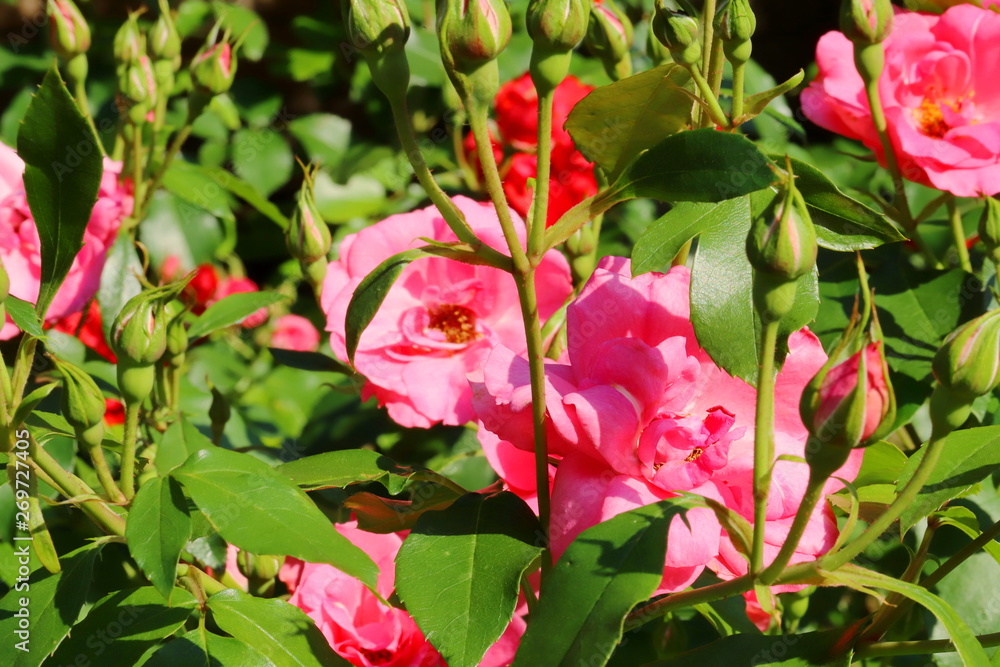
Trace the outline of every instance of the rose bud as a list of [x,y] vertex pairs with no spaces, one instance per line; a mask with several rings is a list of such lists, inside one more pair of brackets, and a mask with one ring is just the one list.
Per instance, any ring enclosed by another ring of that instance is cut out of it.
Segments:
[[120,67],[125,66],[133,62],[141,55],[145,53],[145,38],[138,22],[138,14],[130,13],[125,23],[119,28],[114,39],[113,48],[114,57]]
[[716,17],[716,27],[722,39],[724,53],[731,64],[744,64],[750,59],[752,52],[752,44],[751,40],[756,28],[756,17],[751,8],[748,0],[732,0],[726,9]]
[[91,44],[91,34],[89,26],[79,10],[72,0],[50,0],[48,7],[50,19],[50,41],[53,49],[62,61],[68,61],[79,55],[86,53]]
[[603,0],[592,5],[586,38],[586,43],[589,50],[601,59],[605,69],[611,78],[616,80],[629,76],[632,71],[630,52],[633,39],[633,26],[625,13],[611,0]]
[[699,37],[699,28],[698,23],[694,18],[682,13],[670,10],[667,6],[665,0],[657,0],[652,25],[652,31],[657,38],[670,52],[674,62],[689,67],[696,65],[702,60],[702,49]]
[[63,377],[62,406],[62,413],[66,420],[74,430],[77,439],[88,448],[100,447],[104,433],[104,419],[106,411],[106,402],[98,386],[91,376],[74,365],[53,357],[54,364]]
[[1000,310],[993,310],[965,324],[948,337],[935,356],[932,367],[934,375],[940,384],[958,397],[970,401],[993,390],[1000,381]]
[[586,35],[591,11],[591,0],[530,0],[525,17],[527,29],[536,47],[553,52],[567,52],[576,48]]
[[163,88],[173,88],[173,74],[180,69],[182,41],[171,14],[169,6],[165,0],[160,0],[160,15],[148,34],[148,52],[154,63],[154,67],[158,76],[157,81]]
[[222,36],[222,40],[218,41],[219,25],[217,24],[210,33],[205,44],[198,52],[192,61],[190,68],[192,78],[197,88],[210,95],[217,95],[227,92],[231,87],[234,80],[237,68],[237,60],[235,50],[228,40],[229,36],[228,31]]
[[508,45],[512,32],[511,18],[504,0],[441,0],[438,4],[437,28],[443,60],[447,68],[469,74],[483,64],[495,60]]
[[410,35],[410,22],[405,2],[401,0],[351,0],[344,4],[344,20],[352,46],[367,56],[375,55],[380,56],[390,51],[402,51]]
[[164,312],[166,303],[175,298],[187,284],[188,280],[142,292],[128,301],[116,318],[112,326],[111,345],[118,359],[117,369],[119,389],[127,404],[140,403],[151,393],[155,377],[155,365],[165,354],[167,347],[167,317]]
[[882,42],[892,30],[893,8],[890,0],[843,0],[841,5],[840,18],[840,29],[852,42],[859,45],[874,44]]
[[994,263],[1000,263],[1000,203],[994,197],[985,197],[985,207],[979,222],[978,233],[980,240],[982,241]]
[[313,172],[307,171],[298,197],[298,203],[286,232],[286,243],[290,253],[305,267],[326,259],[332,245],[332,238],[329,228],[319,212],[314,195]]
[[148,113],[155,107],[158,92],[157,80],[152,63],[148,56],[143,54],[122,71],[119,83],[122,93],[132,103],[128,111],[130,120],[135,124],[139,124],[145,121]]

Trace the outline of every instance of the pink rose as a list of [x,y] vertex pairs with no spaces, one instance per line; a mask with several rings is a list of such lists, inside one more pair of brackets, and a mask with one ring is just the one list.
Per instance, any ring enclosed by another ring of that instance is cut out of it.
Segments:
[[[114,242],[122,220],[132,207],[131,192],[117,180],[122,164],[105,159],[103,176],[89,222],[84,234],[84,243],[46,314],[46,322],[55,321],[81,311],[97,290],[108,250]],[[27,203],[22,181],[24,164],[13,149],[0,144],[0,257],[10,278],[10,294],[34,304],[38,296],[41,276],[40,243],[38,233]],[[0,340],[7,340],[20,332],[8,317],[0,333]]]
[[[336,653],[357,667],[447,667],[441,656],[424,637],[416,623],[405,610],[385,605],[359,581],[326,564],[315,564],[289,559],[278,575],[292,593],[289,602],[300,608],[313,619]],[[355,522],[336,524],[337,530],[369,555],[379,568],[377,589],[382,598],[389,598],[395,586],[395,558],[404,539],[398,534],[373,534],[358,529]],[[485,655],[479,667],[498,667],[512,661],[526,623],[516,615],[505,633]]]
[[[552,546],[557,555],[583,530],[625,511],[688,491],[716,500],[752,519],[753,440],[756,389],[719,369],[698,344],[689,316],[689,271],[681,266],[664,275],[653,273],[631,278],[628,259],[606,257],[567,313],[567,352],[565,360],[547,362],[546,387],[550,454],[560,458],[553,489]],[[482,372],[473,377],[474,406],[485,428],[514,446],[529,451],[533,447],[527,360],[501,345],[493,349]],[[689,525],[677,518],[672,524],[661,591],[677,591],[689,585],[707,565],[727,576],[736,565],[720,559],[732,548],[711,510],[701,508],[688,511]],[[790,353],[776,382],[775,455],[803,457],[807,435],[797,410],[802,390],[826,359],[816,336],[803,330],[789,338]],[[779,545],[804,493],[809,470],[803,462],[779,461],[775,466],[767,513],[766,542]],[[820,512],[800,550],[808,554],[829,547],[836,530]],[[849,478],[858,472],[860,451],[837,474]]]
[[308,319],[297,315],[290,314],[282,317],[276,321],[274,330],[271,336],[270,346],[276,348],[307,352],[315,352],[320,346],[320,334]]
[[852,438],[850,446],[859,446],[865,444],[877,430],[889,413],[892,405],[884,371],[880,349],[882,342],[869,343],[864,349],[829,370],[818,387],[816,411],[812,418],[814,432],[823,433],[825,424],[853,393],[858,386],[861,354],[865,356],[865,372],[861,380],[864,384],[862,390],[865,395],[865,410],[857,428],[838,426],[837,430],[844,429]]
[[[480,368],[493,346],[500,344],[513,351],[524,351],[526,346],[516,287],[511,276],[494,268],[468,265],[442,257],[415,260],[403,271],[361,339],[354,360],[355,368],[367,379],[362,397],[376,397],[397,423],[409,427],[428,427],[436,423],[459,425],[474,420],[468,374]],[[321,298],[334,353],[346,360],[345,322],[348,303],[361,280],[390,255],[425,244],[420,237],[448,243],[456,239],[435,207],[395,215],[344,239],[340,247],[340,258],[329,265]],[[540,315],[544,319],[557,310],[573,290],[567,261],[561,254],[553,250],[544,257],[536,273]],[[460,196],[453,199],[477,235],[496,249],[506,248],[493,206]],[[523,240],[523,223],[517,217],[518,232]]]
[[[994,66],[1000,42],[1000,14],[971,5],[957,5],[940,16],[913,12],[897,12],[891,34],[885,41],[885,68],[879,88],[888,124],[888,131],[904,178],[966,198],[1000,192],[1000,90],[995,84]],[[881,165],[887,164],[871,116],[862,81],[854,66],[852,43],[840,32],[829,32],[820,39],[817,48],[818,76],[802,94],[803,111],[812,121],[825,128],[863,142],[865,146],[874,151]]]

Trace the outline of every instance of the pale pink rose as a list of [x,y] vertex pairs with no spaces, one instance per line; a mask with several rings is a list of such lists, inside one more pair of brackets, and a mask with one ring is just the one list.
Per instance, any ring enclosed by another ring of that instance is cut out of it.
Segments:
[[275,348],[307,352],[314,352],[319,348],[320,340],[320,335],[316,328],[307,318],[296,315],[291,314],[280,317],[275,323],[275,327],[270,339],[270,346]]
[[[689,317],[689,270],[678,266],[665,275],[653,273],[631,278],[628,259],[606,257],[567,313],[567,359],[546,363],[549,452],[560,460],[553,487],[552,546],[558,554],[583,530],[627,510],[688,492],[714,499],[752,519],[753,442],[756,396],[755,388],[719,369],[698,343]],[[527,360],[500,345],[492,351],[482,372],[472,377],[475,409],[484,427],[516,447],[530,452],[533,444]],[[807,433],[798,414],[799,398],[806,384],[825,362],[825,355],[816,337],[805,331],[790,336],[788,357],[776,381],[775,456],[804,456]],[[677,518],[671,526],[662,592],[687,587],[707,565],[727,574],[734,565],[719,560],[719,554],[730,546],[712,512],[701,508],[688,512],[690,528]],[[805,462],[778,461],[774,468],[765,534],[769,544],[778,544],[804,493],[808,475]],[[828,547],[836,529],[818,517],[801,550],[807,553]],[[837,474],[849,479],[858,472],[860,451]]]
[[[97,290],[108,250],[114,242],[122,220],[132,209],[131,191],[117,181],[122,164],[105,159],[103,176],[89,222],[84,234],[84,243],[46,314],[46,322],[55,321],[81,311]],[[41,276],[40,242],[37,229],[28,206],[22,182],[24,164],[13,149],[0,144],[0,257],[10,278],[10,294],[34,304],[38,296]],[[0,340],[7,340],[20,332],[8,317],[0,333]]]
[[[995,85],[995,65],[1000,57],[1000,14],[963,3],[937,15],[901,11],[896,14],[892,32],[885,41],[885,70],[878,84],[891,139],[904,178],[964,197],[990,195],[1000,192],[1000,87]],[[807,117],[822,127],[863,142],[885,166],[885,157],[874,127],[861,77],[855,69],[852,43],[840,32],[829,32],[820,39],[817,48],[818,76],[802,94],[802,108]]]
[[[391,288],[376,316],[362,335],[353,365],[366,379],[363,398],[375,397],[397,423],[409,427],[428,427],[436,423],[459,425],[474,420],[467,374],[480,368],[492,347],[498,344],[519,352],[527,348],[515,283],[509,274],[489,267],[474,266],[443,258],[423,258],[410,263]],[[359,282],[385,259],[404,250],[425,245],[422,237],[445,243],[457,240],[434,206],[416,211],[395,215],[344,239],[339,250],[339,259],[329,264],[321,299],[334,354],[346,361],[345,322],[348,305]],[[553,250],[544,257],[536,272],[540,317],[546,318],[558,309],[572,291],[568,262],[561,254]],[[495,249],[506,249],[500,225],[492,206],[459,196],[453,199],[478,237]],[[523,223],[516,217],[519,236],[524,237]]]
[[[233,294],[259,292],[259,286],[249,278],[240,278],[226,277],[219,281],[215,294],[206,304],[209,306],[222,299]],[[254,328],[260,326],[266,322],[269,316],[267,308],[261,308],[252,313],[242,320],[241,325],[246,328]]]
[[[326,564],[305,563],[289,558],[278,576],[292,592],[289,602],[303,610],[316,624],[337,654],[357,667],[446,667],[444,660],[425,638],[414,620],[402,609],[385,605],[359,581]],[[366,553],[379,568],[377,589],[382,598],[390,598],[395,586],[395,558],[404,539],[398,534],[377,534],[359,530],[354,521],[335,525],[338,531]],[[525,621],[516,615],[503,635],[485,655],[479,667],[500,667],[511,662],[525,628]]]

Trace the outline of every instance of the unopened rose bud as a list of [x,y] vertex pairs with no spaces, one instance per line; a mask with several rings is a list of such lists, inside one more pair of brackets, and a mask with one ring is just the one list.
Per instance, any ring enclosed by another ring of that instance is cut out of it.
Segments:
[[307,266],[315,262],[326,259],[332,244],[332,239],[329,228],[323,219],[316,204],[313,189],[312,173],[307,172],[299,193],[297,206],[292,216],[286,235],[286,241],[289,251],[294,258],[298,259],[303,266]]
[[210,95],[217,95],[227,92],[232,86],[237,68],[237,57],[233,47],[228,40],[229,34],[225,33],[219,42],[219,26],[217,25],[210,33],[205,44],[198,52],[192,61],[190,68],[192,78],[197,88]]
[[381,56],[391,51],[402,51],[410,35],[410,21],[405,2],[401,0],[350,0],[344,4],[344,21],[352,46],[367,56]]
[[582,41],[587,32],[591,8],[591,0],[531,0],[528,5],[526,16],[526,24],[528,32],[537,48],[558,52],[572,51]]
[[970,402],[976,398],[992,391],[1000,381],[1000,310],[993,310],[967,323],[951,334],[936,354],[932,365],[933,373],[939,384],[959,398]]
[[132,104],[129,109],[129,116],[133,123],[139,124],[145,121],[148,112],[155,107],[158,92],[156,75],[154,71],[152,61],[144,54],[141,55],[123,71],[119,82],[122,93]]
[[511,18],[504,0],[439,0],[438,7],[437,27],[442,57],[447,68],[464,73],[470,73],[482,65],[495,60],[508,45],[512,34]]
[[92,377],[76,366],[68,362],[53,358],[53,362],[63,378],[63,386],[61,406],[62,414],[73,429],[78,440],[89,448],[101,446],[104,433],[104,419],[106,411],[106,404],[102,393]]
[[630,75],[632,70],[630,51],[633,39],[633,27],[625,12],[616,5],[613,0],[603,0],[592,5],[585,42],[588,49],[601,59],[605,69],[612,79],[620,79]]
[[114,57],[120,67],[129,65],[145,52],[145,37],[138,23],[138,14],[130,13],[128,19],[118,30],[114,39],[113,48]]
[[749,0],[732,0],[727,8],[719,14],[716,20],[716,27],[722,40],[724,53],[731,64],[744,64],[750,59],[752,52],[752,43],[751,39],[756,29],[756,17],[749,4]]
[[815,229],[808,212],[790,179],[789,184],[769,212],[754,219],[747,240],[747,254],[751,264],[756,271],[771,274],[786,281],[793,281],[810,272],[815,265],[818,248]]
[[130,299],[116,318],[112,328],[111,345],[118,358],[140,365],[153,364],[160,360],[166,349],[166,327],[162,317],[163,309],[162,303],[150,292],[144,292]]
[[696,65],[702,60],[702,50],[699,35],[699,28],[697,20],[683,13],[673,11],[667,7],[665,0],[657,0],[652,23],[652,31],[657,38],[670,52],[674,62],[689,67]]
[[171,63],[173,71],[179,70],[182,45],[182,41],[169,8],[165,0],[160,0],[160,16],[150,30],[147,37],[149,55],[156,61],[165,61]]
[[79,55],[86,53],[91,45],[91,32],[89,26],[79,10],[72,0],[50,0],[48,6],[48,12],[50,19],[50,41],[54,51],[64,61],[68,61]]
[[167,342],[166,353],[174,363],[182,360],[188,348],[189,342],[183,316],[186,311],[185,307],[178,299],[168,302],[164,310],[164,315],[168,322],[166,336]]
[[1000,263],[1000,203],[994,197],[985,197],[985,207],[979,222],[978,233],[980,238],[994,263]]
[[859,45],[876,44],[884,41],[891,31],[893,18],[893,8],[890,0],[842,0],[840,16],[840,29],[852,42]]

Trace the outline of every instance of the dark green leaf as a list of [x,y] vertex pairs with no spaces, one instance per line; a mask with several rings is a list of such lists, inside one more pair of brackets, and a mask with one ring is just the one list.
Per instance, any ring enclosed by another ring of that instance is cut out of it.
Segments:
[[507,627],[515,610],[521,575],[541,551],[539,544],[540,527],[530,508],[512,493],[504,492],[491,496],[472,494],[464,496],[443,511],[423,514],[401,547],[396,559],[397,593],[427,638],[440,652],[451,667],[474,667]]
[[154,587],[166,597],[171,594],[176,576],[176,568],[181,551],[190,538],[191,530],[191,519],[188,513],[186,500],[177,481],[169,477],[154,477],[144,483],[134,498],[126,526],[126,536],[131,554]]
[[851,651],[840,651],[835,657],[830,654],[843,633],[842,629],[823,632],[777,636],[742,634],[724,638],[697,649],[672,657],[668,660],[654,663],[648,667],[715,667],[742,667],[779,665],[783,667],[848,667],[851,663]]
[[282,464],[276,470],[307,491],[322,489],[344,487],[350,484],[372,481],[380,482],[393,494],[399,493],[406,478],[412,471],[407,468],[402,468],[389,458],[370,450],[358,449],[329,452],[307,457]]
[[334,653],[326,639],[308,616],[298,608],[278,599],[259,599],[234,589],[230,589],[213,595],[208,601],[208,605],[218,626],[237,639],[251,646],[265,656],[277,667],[327,667],[350,664]]
[[26,333],[37,338],[43,338],[45,334],[42,328],[40,319],[35,309],[31,304],[12,295],[8,295],[4,303],[7,312],[17,327]]
[[181,415],[178,420],[169,426],[158,444],[155,462],[158,472],[164,475],[182,464],[193,454],[201,450],[212,449],[214,446],[210,439],[204,434],[186,417]]
[[277,348],[268,348],[275,361],[282,365],[302,370],[318,372],[330,372],[353,375],[354,371],[337,360],[322,353],[289,350]]
[[729,224],[731,220],[744,218],[742,207],[743,199],[733,199],[714,205],[682,203],[675,206],[667,213],[649,225],[648,229],[635,243],[632,254],[632,272],[634,276],[654,271],[665,271],[669,269],[672,261],[687,242],[696,237],[706,230],[721,225]]
[[[796,185],[805,200],[817,232],[818,242],[822,247],[838,251],[851,251],[873,248],[883,244],[905,240],[904,236],[882,215],[861,203],[845,195],[818,169],[797,159],[792,159],[792,168],[796,178]],[[784,156],[771,155],[772,159],[782,165]]]
[[583,664],[599,667],[605,664],[621,638],[625,616],[636,604],[649,598],[662,580],[667,536],[671,519],[693,503],[689,499],[676,498],[626,512],[581,533],[562,555],[543,586],[538,603],[516,656],[515,667],[542,665],[549,667],[573,667]]
[[198,507],[227,541],[254,554],[289,555],[312,563],[328,563],[374,588],[377,576],[377,568],[370,558],[340,534],[306,494],[287,478],[263,462],[251,456],[217,448],[198,452],[171,474],[181,482]]
[[895,484],[908,460],[905,454],[897,447],[885,441],[879,441],[864,449],[864,457],[861,468],[857,476],[852,482],[856,487],[860,487],[876,484]]
[[[21,640],[15,632],[18,628],[19,617],[13,615],[21,609],[20,600],[25,597],[29,600],[28,611],[30,615],[30,640],[27,644],[29,651],[13,650],[7,655],[12,655],[11,667],[37,667],[64,639],[78,620],[88,595],[95,562],[106,542],[89,544],[61,557],[62,571],[53,575],[41,568],[33,572],[28,582],[31,595],[25,595],[26,591],[10,590],[0,602],[0,631],[6,639],[8,648]],[[15,543],[15,555],[30,547],[30,542]]]
[[692,107],[692,99],[682,91],[690,86],[690,74],[683,68],[674,64],[667,64],[620,80],[596,89],[576,105],[564,125],[579,149],[588,159],[603,168],[611,181],[641,152],[683,129],[689,123]]
[[50,382],[34,390],[22,399],[18,406],[13,419],[11,423],[16,427],[23,423],[34,411],[38,404],[54,391],[61,384],[58,382]]
[[[900,518],[902,532],[907,531],[921,519],[936,510],[944,503],[962,494],[977,483],[987,478],[1000,469],[1000,426],[989,426],[952,432],[946,437],[940,458],[926,484],[914,501],[906,508]],[[926,450],[926,446],[909,458],[896,487],[901,490],[912,477]]]
[[234,171],[244,180],[253,186],[266,197],[286,183],[292,175],[294,164],[294,156],[288,143],[282,135],[270,128],[240,130],[234,134],[232,141],[232,150]]
[[278,292],[247,292],[232,294],[223,298],[208,308],[194,321],[188,332],[189,338],[193,340],[209,334],[215,331],[238,323],[261,308],[266,308],[287,298]]
[[346,347],[349,360],[353,363],[353,359],[363,332],[371,322],[395,281],[411,261],[428,255],[424,250],[419,248],[405,251],[392,256],[384,261],[362,280],[355,290],[349,303],[346,318]]
[[97,137],[79,110],[61,78],[57,68],[53,65],[25,113],[18,135],[18,156],[25,161],[24,182],[28,203],[39,234],[41,254],[41,281],[36,307],[41,318],[45,313],[83,244],[83,237],[98,191],[103,172],[102,154]]
[[782,83],[768,90],[746,97],[744,104],[745,114],[734,121],[738,123],[747,122],[765,111],[771,102],[798,86],[802,81],[805,75],[803,70],[800,69],[797,73]]
[[133,665],[149,647],[178,630],[198,606],[197,600],[185,589],[176,589],[171,595],[173,606],[164,605],[163,597],[155,588],[148,586],[112,593],[98,602],[83,621],[74,627],[72,634],[58,649],[50,662],[55,665],[80,664],[80,656],[84,656],[91,664],[112,665]]
[[215,634],[199,629],[169,641],[162,648],[158,649],[142,667],[274,667],[274,663],[250,646],[240,640]]
[[290,121],[288,125],[289,132],[301,142],[311,160],[327,168],[335,168],[346,154],[350,144],[352,126],[350,121],[339,116],[328,114],[317,113],[300,117]]

